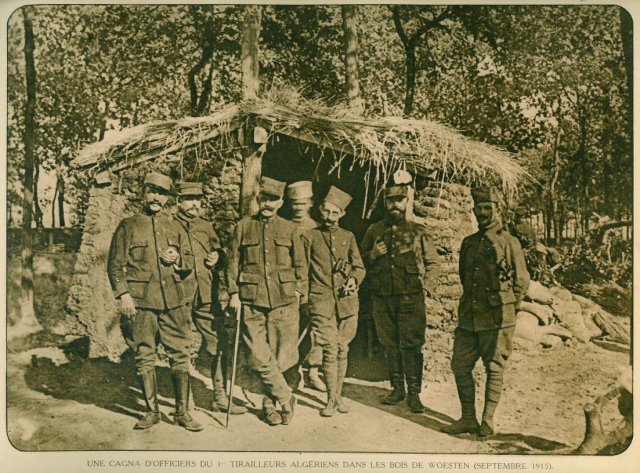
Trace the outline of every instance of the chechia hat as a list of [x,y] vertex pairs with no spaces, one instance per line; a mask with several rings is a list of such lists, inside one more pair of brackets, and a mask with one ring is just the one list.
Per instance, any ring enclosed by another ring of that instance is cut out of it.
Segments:
[[479,186],[471,189],[472,199],[473,197],[474,204],[485,202],[490,202],[499,203],[499,196],[496,188],[492,186]]
[[352,200],[352,196],[347,193],[332,185],[324,199],[324,202],[328,202],[336,206],[344,211]]
[[313,197],[312,182],[310,181],[299,181],[290,184],[287,186],[286,193],[287,198],[291,200],[308,199]]

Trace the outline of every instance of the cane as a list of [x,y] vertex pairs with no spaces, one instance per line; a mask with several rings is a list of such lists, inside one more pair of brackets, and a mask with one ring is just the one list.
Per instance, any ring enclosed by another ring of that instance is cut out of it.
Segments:
[[226,416],[225,429],[228,428],[229,422],[229,418],[232,404],[233,400],[233,387],[235,383],[237,364],[237,358],[239,345],[240,327],[242,312],[240,310],[236,317],[236,327],[232,365],[231,382],[229,388],[227,409]]

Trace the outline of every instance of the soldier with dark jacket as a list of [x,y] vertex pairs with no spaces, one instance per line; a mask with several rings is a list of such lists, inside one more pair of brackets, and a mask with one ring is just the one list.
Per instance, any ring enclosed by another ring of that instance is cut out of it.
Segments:
[[[227,412],[228,398],[225,389],[225,383],[227,379],[227,354],[225,349],[227,345],[227,332],[225,328],[225,318],[222,312],[228,303],[228,296],[225,290],[220,287],[220,273],[225,265],[225,256],[218,236],[211,223],[199,217],[202,209],[203,185],[198,182],[178,182],[176,186],[178,197],[178,210],[173,219],[183,228],[183,240],[185,244],[183,258],[192,271],[185,281],[192,304],[192,319],[195,327],[201,335],[207,352],[210,356],[210,370],[214,393],[213,397],[212,410]],[[246,407],[231,404],[230,414],[242,414],[246,412]]]
[[338,226],[339,219],[345,214],[345,210],[352,199],[350,195],[332,186],[320,207],[322,222],[320,228],[308,230],[302,235],[308,265],[309,297],[309,309],[311,316],[311,325],[315,340],[322,350],[322,370],[325,378],[327,390],[327,405],[321,412],[322,416],[328,417],[333,416],[336,410],[341,413],[349,413],[348,408],[342,399],[342,387],[347,368],[349,344],[356,335],[359,304],[358,297],[358,289],[365,275],[364,267],[354,235]]
[[[455,434],[477,431],[481,438],[493,434],[493,417],[502,391],[503,373],[512,349],[512,340],[515,328],[515,315],[529,284],[529,278],[520,244],[509,232],[503,229],[499,214],[498,205],[499,200],[496,188],[482,186],[471,189],[474,205],[473,211],[478,223],[479,231],[463,239],[460,252],[459,271],[463,291],[458,310],[458,325],[455,334],[451,365],[455,378],[462,411],[461,418],[442,430],[447,433]],[[481,426],[477,421],[475,407],[475,386],[472,372],[478,359],[482,359],[486,370],[485,402]]]
[[[425,411],[419,396],[422,386],[423,360],[422,347],[425,342],[426,316],[425,296],[432,297],[439,272],[438,254],[425,226],[406,218],[409,189],[408,185],[391,185],[385,189],[386,218],[368,227],[362,243],[362,254],[368,264],[367,269],[370,283],[372,315],[380,342],[385,348],[392,393],[381,401],[385,404],[398,404],[407,397],[407,404],[412,412],[419,413]],[[405,379],[408,387],[405,391]]]
[[108,275],[116,297],[120,299],[123,315],[129,319],[132,339],[126,341],[134,351],[137,369],[142,381],[142,389],[147,409],[146,415],[136,423],[134,429],[147,429],[160,422],[155,365],[156,361],[157,339],[163,344],[169,358],[176,402],[175,423],[189,430],[198,431],[204,429],[188,412],[190,381],[189,371],[191,335],[190,308],[188,298],[188,290],[184,287],[183,276],[189,269],[181,259],[185,249],[179,226],[169,218],[157,215],[167,201],[171,188],[171,178],[157,173],[150,173],[145,176],[143,192],[143,213],[124,219],[117,227],[112,240],[108,260]]
[[[263,414],[268,425],[289,424],[293,416],[296,401],[282,373],[298,362],[297,342],[299,326],[299,304],[302,297],[306,298],[307,290],[304,249],[296,225],[276,215],[283,202],[285,183],[263,176],[258,197],[259,210],[257,215],[243,219],[237,224],[230,249],[227,270],[227,286],[230,297],[229,305],[232,311],[242,318],[242,336],[251,356],[250,363],[261,379],[265,396],[263,400]],[[281,412],[276,411],[275,402],[280,402]]]

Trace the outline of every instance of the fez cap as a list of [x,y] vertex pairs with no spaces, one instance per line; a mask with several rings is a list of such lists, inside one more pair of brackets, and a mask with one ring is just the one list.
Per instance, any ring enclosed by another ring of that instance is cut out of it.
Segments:
[[496,188],[492,186],[479,186],[471,189],[472,199],[473,197],[474,204],[485,202],[490,202],[499,203],[499,198],[498,193]]
[[179,196],[203,196],[203,187],[202,183],[198,182],[187,182],[181,181],[176,183],[177,192]]
[[171,186],[172,182],[171,178],[165,175],[155,172],[150,172],[145,175],[144,184],[146,186],[152,186],[164,190],[168,193],[171,191]]
[[287,198],[291,200],[307,199],[313,197],[312,182],[310,181],[299,181],[289,184],[287,187],[286,194]]
[[286,183],[264,176],[261,178],[260,189],[260,193],[265,194],[276,197],[279,199],[282,199],[286,185]]
[[324,199],[324,201],[332,204],[344,211],[350,203],[352,201],[352,197],[347,193],[332,185]]

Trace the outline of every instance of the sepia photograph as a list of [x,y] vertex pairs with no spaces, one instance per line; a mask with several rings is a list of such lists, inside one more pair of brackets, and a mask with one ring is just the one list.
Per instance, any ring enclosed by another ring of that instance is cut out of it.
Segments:
[[530,3],[420,3],[108,3],[10,4],[2,9],[5,28],[4,155],[5,239],[5,430],[0,457],[18,471],[220,471],[527,470],[564,471],[634,471],[633,441],[634,41],[638,18],[628,2]]

